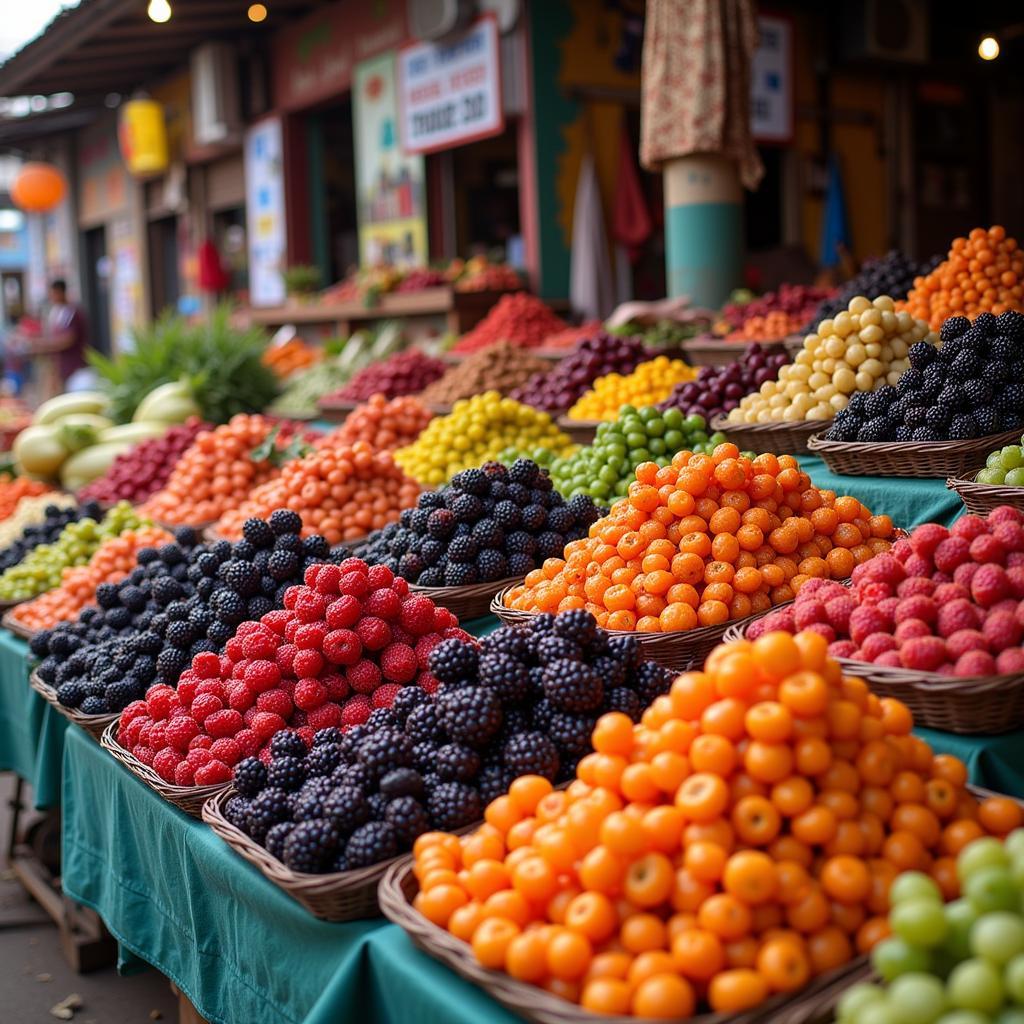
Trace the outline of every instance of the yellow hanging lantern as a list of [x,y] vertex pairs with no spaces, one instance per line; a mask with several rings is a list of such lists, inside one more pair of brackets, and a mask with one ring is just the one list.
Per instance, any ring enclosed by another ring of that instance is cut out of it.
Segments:
[[123,158],[130,173],[138,177],[145,177],[163,173],[168,167],[168,146],[163,106],[153,99],[133,99],[122,105],[119,129],[119,142]]
[[35,213],[46,213],[55,208],[63,199],[67,190],[65,178],[59,169],[53,165],[41,162],[29,162],[24,164],[12,184],[10,190],[11,199],[17,207],[26,212]]

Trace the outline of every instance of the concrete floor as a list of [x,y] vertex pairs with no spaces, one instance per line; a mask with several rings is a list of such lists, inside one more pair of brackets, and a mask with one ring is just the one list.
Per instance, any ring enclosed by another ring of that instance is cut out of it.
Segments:
[[82,1006],[73,1012],[73,1024],[146,1024],[157,1019],[173,1024],[178,1020],[177,1001],[164,977],[151,968],[129,977],[120,977],[113,966],[83,976],[72,971],[62,955],[56,926],[28,896],[6,865],[6,841],[11,813],[9,801],[15,787],[12,774],[0,774],[0,834],[5,840],[0,852],[0,1024],[52,1024],[61,1018],[50,1013],[51,1009],[74,993],[80,997]]

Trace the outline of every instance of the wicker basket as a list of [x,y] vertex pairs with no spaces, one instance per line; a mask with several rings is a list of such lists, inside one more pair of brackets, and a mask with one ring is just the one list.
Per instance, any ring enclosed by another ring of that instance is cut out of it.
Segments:
[[0,624],[14,635],[26,640],[30,640],[39,630],[28,626],[19,621],[16,617],[14,609],[10,609],[4,613],[0,620]]
[[202,808],[207,799],[228,788],[230,784],[222,783],[200,786],[178,786],[166,782],[151,768],[140,761],[117,742],[117,718],[100,734],[100,744],[129,771],[154,790],[163,798],[191,816],[197,818],[201,817]]
[[[683,343],[682,348],[685,360],[692,366],[709,366],[716,367],[728,365],[744,357],[752,341],[730,341],[710,335],[700,335]],[[784,340],[779,339],[756,341],[767,352],[784,351]]]
[[106,729],[116,722],[119,717],[119,713],[95,715],[84,714],[78,710],[66,706],[59,702],[55,689],[41,678],[34,670],[30,675],[29,680],[31,687],[38,693],[58,712],[70,721],[79,726],[95,739],[99,740]]
[[819,433],[809,439],[808,451],[820,456],[832,472],[843,475],[893,477],[942,478],[967,476],[977,470],[989,452],[1020,437],[1020,431],[1012,431],[977,439],[942,442],[842,442],[825,439],[823,426],[819,426]]
[[570,438],[573,443],[583,445],[589,445],[593,443],[596,436],[597,427],[604,421],[594,420],[579,420],[571,419],[567,416],[559,416],[556,421],[557,427]]
[[[411,858],[405,857],[389,867],[380,882],[379,903],[384,916],[404,930],[415,945],[481,989],[509,1010],[536,1024],[642,1024],[643,1018],[597,1016],[568,1001],[502,973],[482,967],[464,942],[430,922],[411,906],[416,889]],[[871,973],[867,957],[861,957],[813,981],[795,996],[774,996],[751,1012],[735,1015],[703,1014],[690,1019],[687,1024],[810,1024],[827,1018],[842,992],[856,981],[866,979]]]
[[320,415],[324,420],[334,423],[343,423],[351,412],[363,403],[357,401],[327,398],[321,398],[317,403]]
[[410,593],[427,597],[436,604],[447,609],[457,616],[460,622],[478,618],[487,615],[491,609],[492,600],[496,595],[513,586],[523,582],[522,577],[508,577],[498,581],[451,587],[426,587],[410,584]]
[[984,516],[1000,505],[1009,505],[1024,513],[1024,487],[1018,487],[978,483],[973,475],[969,478],[950,477],[946,482],[947,488],[955,491],[961,499],[968,512]]
[[758,454],[796,455],[808,452],[810,437],[829,427],[831,421],[783,421],[764,424],[731,423],[725,416],[716,416],[711,420],[710,430],[725,432],[730,440],[742,450],[753,451]]

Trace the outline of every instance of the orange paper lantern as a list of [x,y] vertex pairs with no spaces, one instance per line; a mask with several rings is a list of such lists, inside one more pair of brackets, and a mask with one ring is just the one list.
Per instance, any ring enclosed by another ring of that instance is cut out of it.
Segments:
[[50,164],[39,162],[29,162],[24,165],[11,186],[10,195],[15,205],[24,211],[34,213],[45,213],[55,208],[63,199],[67,190],[65,178],[59,169]]

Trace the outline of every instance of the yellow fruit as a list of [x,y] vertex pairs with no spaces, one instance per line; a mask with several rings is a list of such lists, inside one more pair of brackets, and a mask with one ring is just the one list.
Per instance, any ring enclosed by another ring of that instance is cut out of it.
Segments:
[[568,412],[568,418],[578,420],[593,420],[610,421],[616,419],[622,406],[627,405],[638,407],[657,404],[669,396],[676,384],[694,379],[698,372],[680,359],[671,360],[665,356],[659,356],[654,359],[641,364],[631,373],[625,376],[614,373],[597,379],[590,390],[584,394]]

